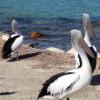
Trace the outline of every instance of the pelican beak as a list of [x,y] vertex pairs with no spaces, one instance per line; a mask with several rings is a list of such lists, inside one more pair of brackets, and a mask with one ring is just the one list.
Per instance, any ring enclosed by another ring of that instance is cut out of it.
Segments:
[[93,58],[95,58],[95,57],[93,53],[86,43],[83,38],[82,39],[81,37],[79,42],[81,46],[87,54]]
[[96,33],[95,32],[92,24],[90,20],[87,21],[87,25],[88,33],[91,35],[89,36],[96,37]]
[[83,24],[87,30],[90,36],[94,38],[96,35],[96,34],[93,27],[92,23],[91,23],[89,14],[83,14]]

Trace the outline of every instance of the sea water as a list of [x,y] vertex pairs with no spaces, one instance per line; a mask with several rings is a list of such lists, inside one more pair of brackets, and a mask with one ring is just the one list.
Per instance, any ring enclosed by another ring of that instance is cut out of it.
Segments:
[[[95,28],[96,34],[97,34],[96,39],[93,39],[92,41],[94,45],[96,45],[97,48],[100,49],[99,42],[100,44],[100,30],[99,26],[100,22],[100,1],[98,0],[0,0],[0,31],[11,31],[11,23],[12,19],[16,19],[17,20],[19,24],[20,30],[25,37],[24,42],[25,43],[33,43],[37,48],[41,48],[54,47],[60,48],[64,50],[66,50],[70,49],[71,45],[71,41],[70,32],[71,29],[79,29],[83,31],[82,20],[82,14],[84,13],[88,13],[91,15],[91,19]],[[35,32],[41,32],[46,35],[47,38],[38,40],[32,40],[30,37],[31,32]]]

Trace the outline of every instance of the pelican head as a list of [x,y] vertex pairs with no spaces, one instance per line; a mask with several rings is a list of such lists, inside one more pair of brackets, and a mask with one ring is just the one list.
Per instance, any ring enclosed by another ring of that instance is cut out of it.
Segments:
[[95,37],[96,34],[95,33],[92,23],[91,23],[89,14],[85,13],[83,15],[83,25],[85,30],[89,35],[91,37]]
[[19,33],[18,24],[16,20],[12,20],[12,31],[15,33]]
[[[83,48],[85,52],[93,58],[95,58],[93,53],[90,48],[89,48],[87,44],[84,40],[82,36],[82,35],[81,31],[74,29],[72,30],[71,31],[71,36],[72,40],[71,38],[72,42],[73,49],[74,48],[77,50],[78,44],[80,47],[80,49]],[[79,48],[78,47],[78,49],[79,49]],[[79,51],[77,51],[77,52],[78,52]]]

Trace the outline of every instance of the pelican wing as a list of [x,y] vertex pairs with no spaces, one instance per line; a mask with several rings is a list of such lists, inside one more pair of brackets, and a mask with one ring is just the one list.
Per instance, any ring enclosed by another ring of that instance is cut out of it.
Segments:
[[20,37],[17,37],[13,43],[11,49],[12,47],[12,51],[14,51],[18,48],[19,48],[22,43],[23,39],[23,36],[18,36]]
[[20,37],[18,36],[14,36],[16,37],[9,38],[5,43],[2,50],[3,56],[4,57],[6,57],[10,55],[15,49],[15,44],[14,44],[16,39]]
[[52,83],[50,85],[47,90],[47,92],[48,92],[52,95],[59,95],[66,91],[66,92],[71,89],[72,86],[79,80],[80,76],[79,74],[73,73],[74,74],[70,74],[62,76],[57,79]]

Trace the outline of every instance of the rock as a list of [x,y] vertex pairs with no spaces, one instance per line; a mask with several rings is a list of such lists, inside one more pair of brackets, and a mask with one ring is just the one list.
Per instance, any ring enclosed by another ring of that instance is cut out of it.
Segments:
[[65,53],[69,54],[74,55],[75,50],[76,49],[72,48],[70,50]]
[[43,33],[39,32],[32,32],[31,34],[31,38],[34,39],[45,38],[45,35]]
[[1,35],[5,32],[2,31],[0,31],[0,35]]
[[9,39],[9,35],[7,34],[3,34],[2,36],[2,40],[7,41]]
[[31,44],[30,42],[29,47],[34,48],[35,46],[32,42]]
[[65,53],[65,51],[61,49],[52,47],[49,47],[45,49],[49,51],[51,52],[58,53]]
[[2,31],[0,32],[1,38],[2,40],[7,41],[11,34],[15,34],[12,32],[8,32]]

